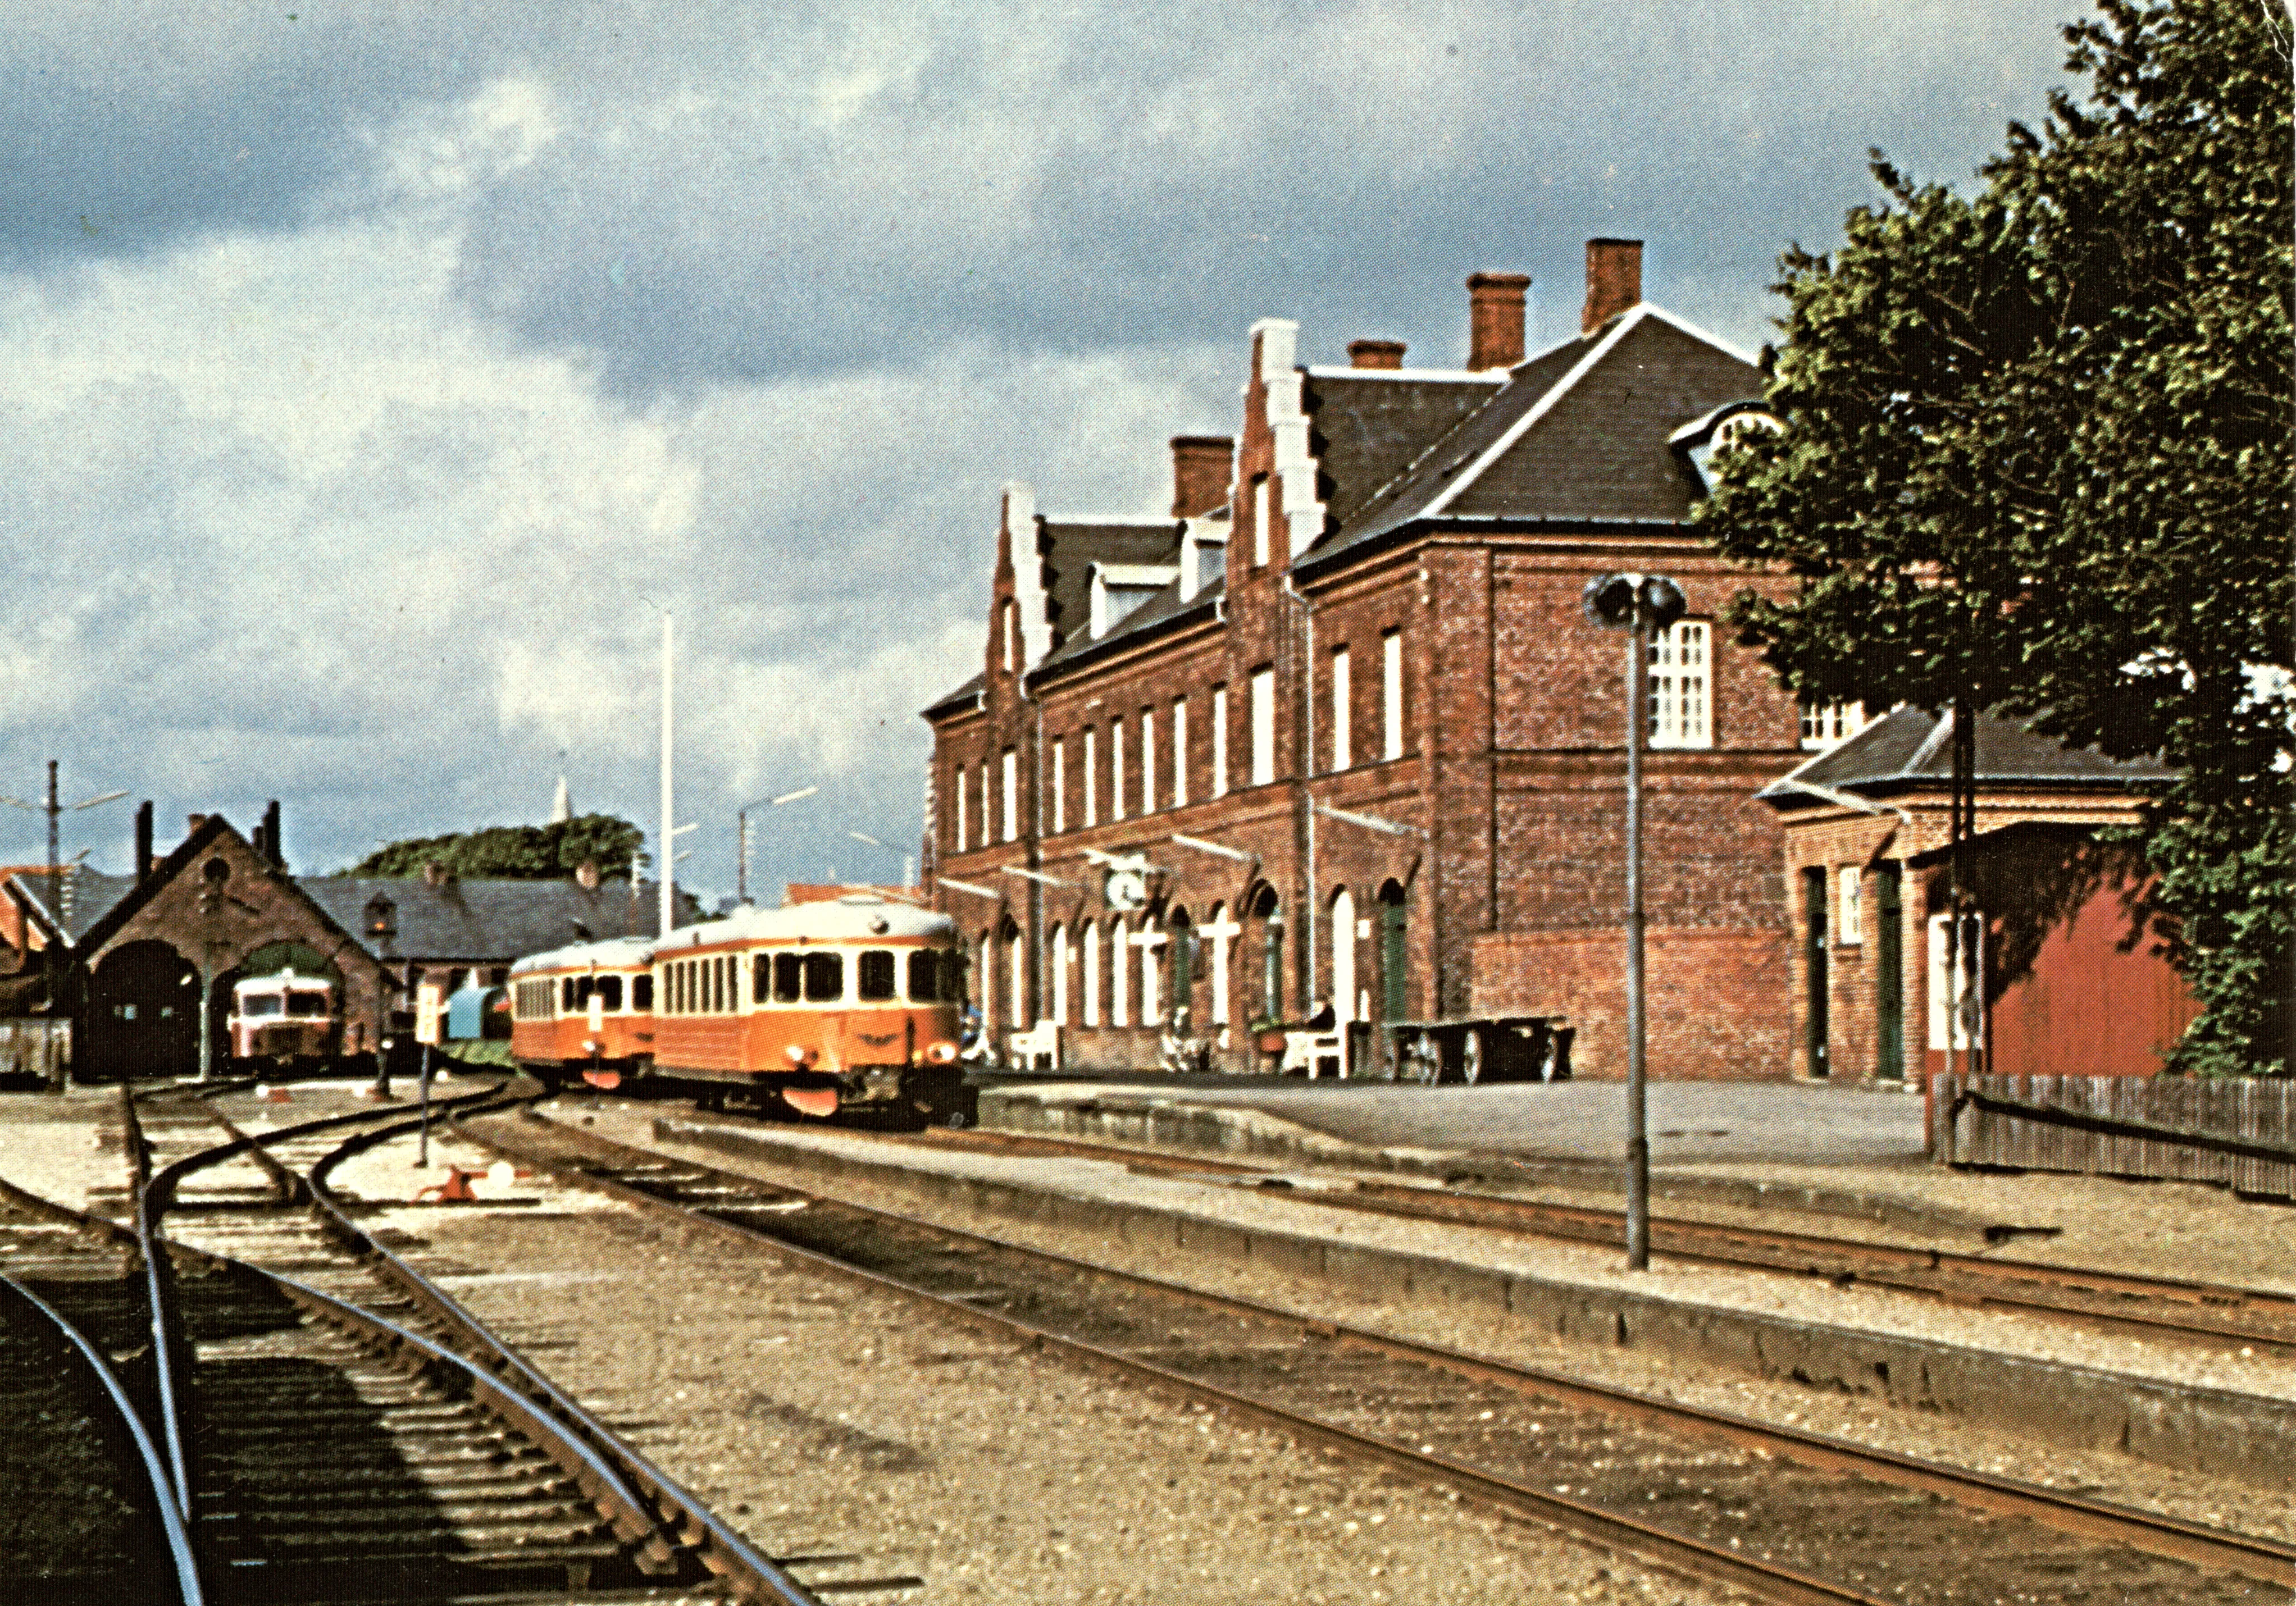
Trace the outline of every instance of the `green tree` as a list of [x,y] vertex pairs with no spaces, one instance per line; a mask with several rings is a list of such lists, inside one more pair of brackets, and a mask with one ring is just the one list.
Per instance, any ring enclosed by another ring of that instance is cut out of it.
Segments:
[[1787,428],[1720,453],[1718,489],[1697,516],[1725,553],[1781,569],[1799,583],[1787,601],[1742,597],[1734,618],[1791,686],[1814,700],[1972,707],[2033,718],[2045,733],[2121,758],[2157,752],[2181,774],[2150,799],[2136,834],[2159,878],[2156,902],[2173,919],[2169,947],[2205,1008],[2177,1053],[2187,1069],[2285,1072],[2296,967],[2296,759],[2290,534],[2296,504],[2296,323],[2292,313],[2290,22],[2273,0],[2099,0],[2100,18],[2068,28],[2069,70],[2088,79],[2083,98],[2058,91],[2038,131],[2014,123],[1972,195],[1913,181],[1872,153],[1887,201],[1851,211],[1838,250],[1781,258],[1786,315],[1767,400]]
[[627,876],[635,864],[644,865],[644,832],[629,822],[610,815],[590,814],[542,826],[497,826],[468,832],[401,840],[386,845],[344,873],[356,876],[415,877],[432,863],[461,879],[561,879],[574,874],[585,862],[594,862],[603,877]]

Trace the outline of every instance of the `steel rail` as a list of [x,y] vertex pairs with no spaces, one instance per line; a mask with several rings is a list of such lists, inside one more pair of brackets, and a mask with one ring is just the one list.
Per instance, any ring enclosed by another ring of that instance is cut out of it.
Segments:
[[164,1535],[177,1599],[182,1606],[204,1606],[204,1593],[185,1521],[173,1497],[167,1465],[112,1368],[98,1348],[58,1310],[15,1278],[0,1274],[0,1282],[46,1320],[77,1353],[95,1378],[130,1438],[140,1465],[153,1496],[156,1513]]
[[[566,1128],[529,1110],[526,1118],[582,1145],[615,1149],[648,1160],[673,1159],[688,1169],[1047,1264],[1197,1305],[1300,1327],[1339,1343],[1709,1441],[1756,1450],[1816,1470],[1856,1475],[1945,1497],[1977,1510],[2022,1517],[2079,1536],[2122,1544],[2146,1553],[2296,1587],[2296,1547],[2074,1496],[2038,1486],[1630,1390],[1418,1343],[1233,1296],[1221,1295],[1105,1266],[983,1234],[824,1196]],[[1514,1495],[1508,1481],[1398,1445],[1301,1417],[1257,1397],[1221,1389],[1130,1356],[1098,1348],[784,1241],[767,1232],[585,1171],[578,1164],[495,1134],[472,1135],[482,1143],[634,1205],[708,1223],[805,1264],[923,1299],[953,1316],[1024,1334],[1069,1353],[1255,1413],[1260,1419],[1332,1444],[1358,1438],[1390,1463],[1429,1481],[1486,1479],[1492,1498],[1538,1508],[1532,1514],[1584,1531],[1614,1523],[1621,1533],[1641,1531],[1636,1520],[1529,1488]],[[1652,1545],[1670,1554],[1709,1557],[1720,1577],[1749,1586],[1744,1557],[1653,1528]],[[1780,1599],[1864,1600],[1839,1593]]]
[[[475,1352],[469,1361],[490,1368],[499,1384],[505,1372],[535,1407],[545,1410],[599,1454],[619,1463],[646,1496],[631,1491],[630,1500],[652,1512],[665,1535],[685,1534],[705,1566],[751,1599],[775,1599],[806,1606],[816,1598],[652,1463],[621,1439],[447,1291],[413,1270],[400,1257],[357,1228],[344,1213],[326,1178],[341,1160],[420,1127],[418,1118],[355,1136],[313,1167],[308,1177],[310,1204],[340,1243],[377,1268]],[[480,1107],[457,1114],[491,1113],[496,1107]]]
[[[209,1152],[214,1160],[248,1151],[281,1187],[283,1200],[305,1202],[336,1242],[403,1291],[472,1353],[461,1354],[430,1342],[384,1318],[249,1264],[176,1243],[174,1248],[266,1277],[307,1304],[306,1295],[324,1302],[339,1320],[364,1323],[397,1343],[406,1340],[451,1358],[456,1365],[488,1381],[489,1399],[517,1400],[520,1422],[547,1423],[545,1447],[554,1441],[569,1446],[578,1466],[551,1452],[592,1497],[624,1542],[637,1547],[641,1563],[668,1564],[677,1551],[688,1551],[743,1600],[820,1606],[819,1599],[728,1526],[709,1508],[571,1398],[458,1301],[353,1225],[326,1184],[326,1174],[352,1155],[418,1128],[422,1119],[400,1111],[362,1110],[250,1135],[215,1112],[234,1140]],[[390,1125],[355,1135],[326,1156],[304,1178],[267,1151],[268,1144],[331,1127],[388,1118]],[[546,1088],[505,1094],[516,1077],[433,1107],[432,1118],[497,1111],[546,1095]],[[193,1156],[168,1169],[172,1171],[209,1156]],[[642,1528],[627,1532],[633,1516]]]
[[[1885,1243],[1776,1228],[1660,1216],[1652,1220],[1654,1254],[1678,1260],[1862,1283],[1963,1306],[2030,1312],[2149,1336],[2296,1351],[2296,1295],[2062,1264],[1976,1255],[1922,1245]],[[1374,1180],[1357,1180],[1349,1189],[1299,1189],[1290,1198],[1335,1209],[1610,1246],[1625,1242],[1624,1214],[1620,1210]],[[1266,1176],[1270,1168],[1040,1135],[972,1132],[935,1135],[922,1146],[1019,1154],[1063,1154],[1123,1164],[1138,1170]],[[2087,1304],[2084,1298],[2153,1300],[2164,1307],[2159,1315]],[[2251,1312],[2266,1326],[2242,1321]]]

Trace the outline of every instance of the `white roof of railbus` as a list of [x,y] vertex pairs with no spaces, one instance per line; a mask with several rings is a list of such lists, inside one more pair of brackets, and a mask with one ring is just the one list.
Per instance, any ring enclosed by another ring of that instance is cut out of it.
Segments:
[[788,905],[775,908],[743,908],[723,919],[677,929],[657,943],[658,952],[734,941],[824,942],[843,940],[955,938],[955,924],[946,914],[866,893],[853,893],[833,899]]
[[521,958],[512,965],[512,974],[588,967],[594,964],[603,969],[640,969],[648,966],[658,939],[635,937],[604,939],[576,944]]
[[955,940],[955,922],[946,914],[901,901],[856,892],[837,898],[769,908],[745,907],[718,920],[675,929],[667,938],[626,938],[577,944],[519,959],[512,968],[513,974],[589,967],[628,969],[646,967],[656,955],[682,948],[740,941],[816,942],[866,941],[871,938]]

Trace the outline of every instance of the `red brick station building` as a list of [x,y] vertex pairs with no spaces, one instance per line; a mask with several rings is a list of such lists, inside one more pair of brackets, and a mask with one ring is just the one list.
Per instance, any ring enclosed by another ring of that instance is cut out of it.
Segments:
[[[1255,1069],[1254,1026],[1331,1009],[1341,1023],[1500,1014],[1560,1015],[1574,1027],[1577,1075],[1623,1075],[1625,636],[1586,619],[1580,593],[1598,571],[1654,570],[1683,586],[1689,614],[1652,644],[1644,782],[1651,1074],[1674,1077],[1895,1077],[1923,1069],[1903,1024],[1927,1020],[1932,969],[1878,941],[1832,965],[1811,961],[1840,938],[1843,866],[1922,942],[1943,884],[1931,837],[1854,762],[1829,797],[1775,783],[1861,731],[1855,710],[1802,711],[1753,654],[1733,645],[1722,614],[1739,591],[1788,584],[1722,561],[1687,526],[1708,452],[1730,430],[1766,418],[1758,360],[1643,299],[1639,242],[1590,241],[1581,329],[1555,347],[1526,355],[1526,276],[1484,273],[1469,279],[1468,359],[1462,369],[1406,367],[1401,343],[1357,339],[1343,366],[1302,362],[1299,324],[1270,318],[1252,326],[1239,434],[1173,439],[1174,501],[1168,520],[1085,518],[1039,512],[1025,483],[1005,488],[981,672],[924,710],[935,735],[925,838],[927,884],[975,947],[975,998],[1000,1043],[1024,1028],[1067,1069],[1152,1068],[1177,1007],[1226,1070]],[[2126,815],[2125,778],[2100,762],[2031,778],[1987,823],[2065,831]],[[2000,944],[2003,953],[2128,956],[2086,932],[2080,944]],[[1843,996],[1888,980],[1894,1004]],[[2159,1027],[2136,1022],[2150,1069]],[[2062,1012],[2093,977],[2057,988]]]

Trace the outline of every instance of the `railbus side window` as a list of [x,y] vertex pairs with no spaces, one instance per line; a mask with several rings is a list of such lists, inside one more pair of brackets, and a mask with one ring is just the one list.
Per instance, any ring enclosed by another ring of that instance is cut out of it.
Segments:
[[805,955],[794,953],[784,953],[775,955],[775,996],[777,1002],[790,1003],[798,1001],[800,996]]
[[808,1002],[833,1002],[841,999],[844,988],[844,956],[838,953],[810,953],[804,956],[805,996]]
[[575,978],[569,976],[561,979],[561,1008],[562,1012],[572,1012],[575,1008]]
[[623,979],[619,976],[609,976],[600,979],[598,988],[603,1008],[607,1012],[620,1012],[623,1002]]
[[895,955],[889,950],[866,950],[860,955],[857,966],[858,996],[862,1000],[879,1001],[898,998],[898,976]]
[[653,1005],[653,979],[650,971],[634,976],[631,985],[631,1007],[634,1012],[652,1012]]
[[917,949],[910,954],[908,963],[908,996],[913,1003],[938,1002],[942,984],[939,971],[942,955],[933,949]]
[[771,995],[772,955],[760,951],[753,956],[752,995],[751,1003],[765,1004]]

